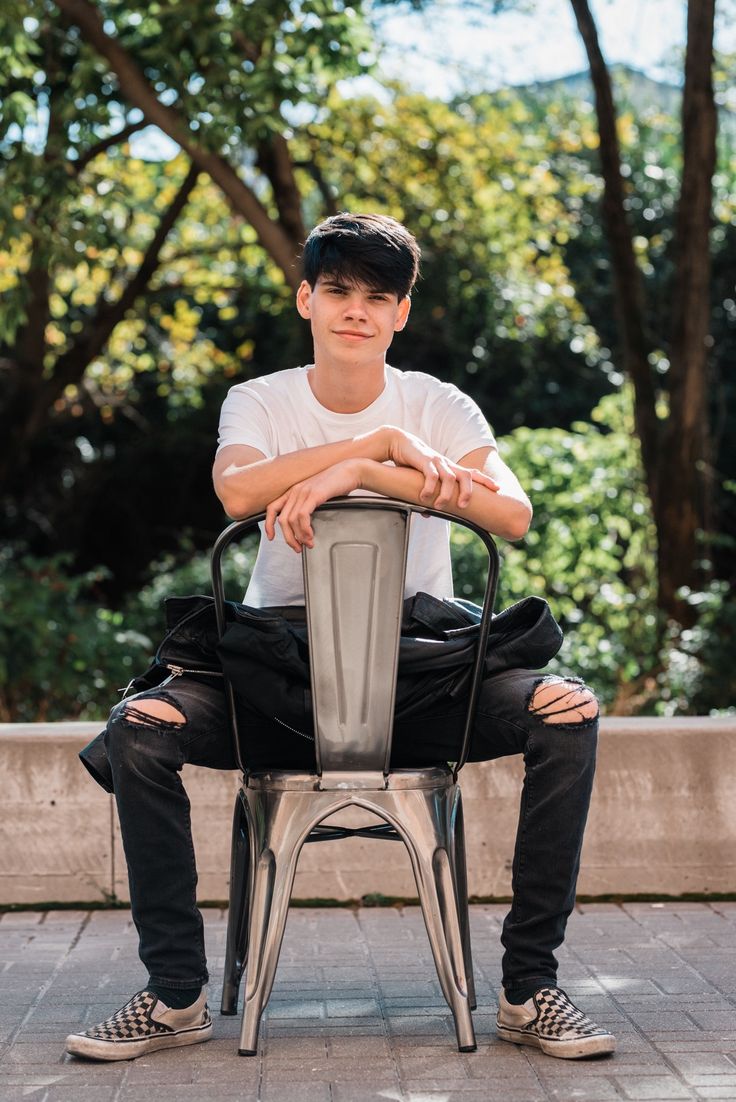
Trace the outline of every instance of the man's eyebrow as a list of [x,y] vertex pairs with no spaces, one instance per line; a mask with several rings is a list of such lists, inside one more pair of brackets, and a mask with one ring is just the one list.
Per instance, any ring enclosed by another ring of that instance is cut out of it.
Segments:
[[347,281],[338,277],[326,277],[322,276],[321,283],[325,286],[346,290],[352,287],[363,287],[368,293],[375,294],[389,294],[392,292],[387,288],[381,288],[362,284],[358,282],[351,281]]

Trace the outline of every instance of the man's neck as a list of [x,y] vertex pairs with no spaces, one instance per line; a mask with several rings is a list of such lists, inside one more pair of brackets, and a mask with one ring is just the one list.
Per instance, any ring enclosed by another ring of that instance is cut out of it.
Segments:
[[307,377],[313,394],[317,401],[328,410],[339,413],[356,413],[365,409],[378,399],[385,386],[385,364],[380,363],[369,367],[365,365],[351,367],[340,364],[326,365],[317,361]]

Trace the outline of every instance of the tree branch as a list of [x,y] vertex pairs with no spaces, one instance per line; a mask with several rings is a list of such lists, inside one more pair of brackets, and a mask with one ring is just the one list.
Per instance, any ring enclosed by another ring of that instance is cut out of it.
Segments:
[[111,135],[92,146],[74,162],[68,162],[76,173],[80,174],[92,160],[113,146],[123,143],[133,134],[147,125],[146,119],[142,120],[136,123],[131,123],[115,134]]
[[258,145],[258,166],[270,181],[275,202],[278,210],[280,223],[297,248],[306,239],[306,232],[302,216],[302,198],[295,180],[294,169],[287,141],[281,134],[274,133]]
[[105,31],[102,20],[97,10],[89,0],[57,0],[57,5],[77,24],[86,40],[108,61],[117,78],[121,91],[128,101],[142,110],[148,122],[157,126],[185,150],[200,170],[208,173],[230,201],[232,208],[252,225],[263,247],[282,271],[289,285],[296,289],[301,279],[295,256],[294,244],[280,224],[273,221],[255,194],[242,180],[227,160],[222,155],[208,151],[194,139],[185,119],[175,110],[162,104],[140,68],[119,42]]
[[313,157],[307,160],[294,162],[294,167],[304,169],[310,174],[316,185],[323,199],[326,216],[332,216],[337,214],[339,210],[337,202],[333,193],[321,169]]
[[128,282],[118,299],[112,303],[100,302],[94,320],[85,328],[84,337],[58,358],[51,377],[40,391],[36,405],[34,422],[28,427],[32,431],[38,427],[38,419],[42,421],[51,405],[69,384],[79,383],[89,363],[102,352],[115,327],[125,316],[145,289],[158,267],[160,254],[166,239],[184,208],[195,185],[199,174],[199,168],[193,164],[172,202],[162,216],[152,239],[138,269]]
[[[30,221],[31,237],[31,256],[26,278],[28,292],[26,319],[16,336],[16,354],[21,367],[18,383],[21,391],[28,391],[43,374],[43,362],[46,349],[45,334],[50,315],[49,299],[51,283],[48,260],[50,232],[48,228],[53,222],[51,207],[58,204],[59,196],[55,189],[50,189],[43,203],[43,218],[40,207],[32,212]],[[45,36],[45,64],[50,86],[47,129],[43,152],[37,160],[38,169],[43,173],[53,172],[62,157],[65,135],[59,109],[65,94],[65,89],[59,82],[60,68],[57,46],[52,35]]]
[[253,64],[256,64],[260,58],[262,50],[261,44],[254,42],[246,37],[242,30],[236,29],[233,33],[233,40],[240,49],[244,57]]

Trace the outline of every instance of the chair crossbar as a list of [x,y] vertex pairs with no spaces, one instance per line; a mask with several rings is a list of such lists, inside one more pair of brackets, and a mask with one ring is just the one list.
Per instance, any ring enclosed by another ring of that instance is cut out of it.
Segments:
[[334,826],[319,825],[315,827],[305,841],[310,842],[328,841],[351,837],[376,838],[391,840],[402,841],[401,837],[395,829],[388,824],[375,824],[375,825],[357,828]]

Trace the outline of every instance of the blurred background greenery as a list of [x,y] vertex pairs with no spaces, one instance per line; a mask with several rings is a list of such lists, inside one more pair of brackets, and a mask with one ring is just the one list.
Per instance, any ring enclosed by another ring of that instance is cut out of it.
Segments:
[[[555,670],[582,673],[599,692],[606,711],[621,714],[704,714],[736,708],[734,570],[736,464],[733,361],[736,350],[736,122],[729,98],[735,58],[711,52],[710,0],[692,4],[680,81],[659,84],[621,66],[607,68],[588,41],[591,75],[514,88],[486,88],[477,72],[464,91],[433,95],[383,74],[374,56],[382,8],[331,0],[153,0],[8,0],[0,14],[0,590],[0,722],[98,717],[146,661],[162,632],[164,595],[208,591],[207,549],[226,521],[209,481],[219,407],[232,383],[309,360],[308,334],[291,306],[302,242],[312,224],[336,210],[378,210],[402,219],[420,239],[424,260],[409,327],[395,340],[390,362],[454,382],[478,400],[535,506],[535,523],[523,543],[503,547],[502,604],[532,593],[547,595],[567,637]],[[456,535],[457,593],[473,597],[479,588],[477,552]],[[572,4],[580,31],[595,32],[594,13],[584,0],[538,0],[538,8]]]

